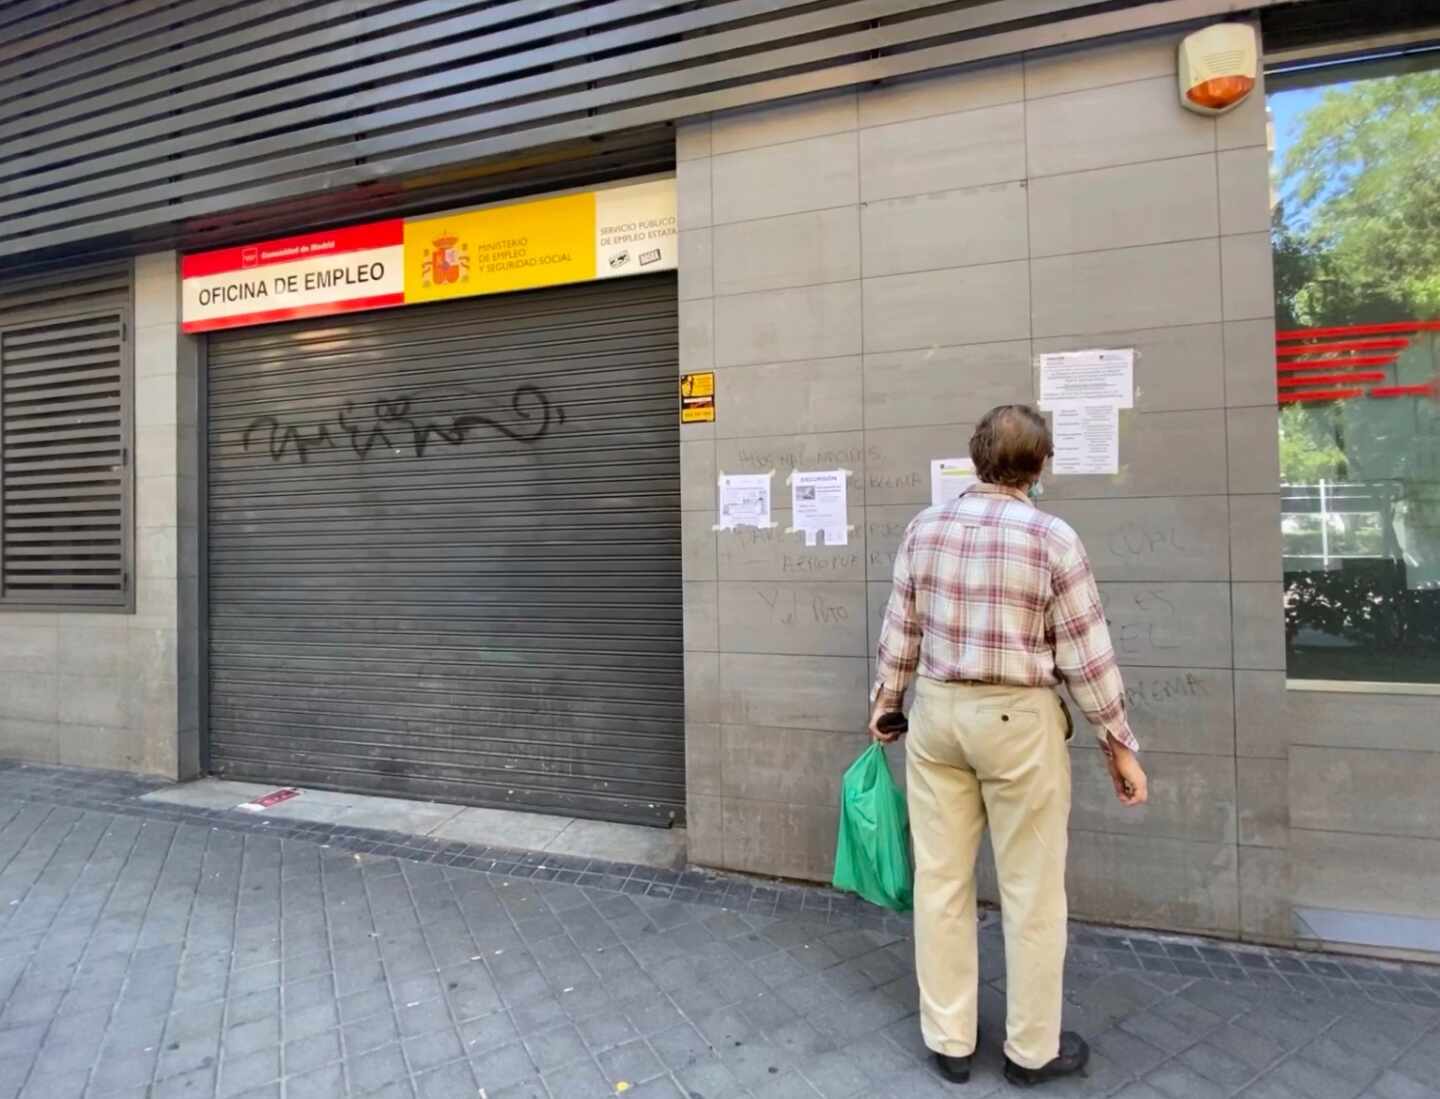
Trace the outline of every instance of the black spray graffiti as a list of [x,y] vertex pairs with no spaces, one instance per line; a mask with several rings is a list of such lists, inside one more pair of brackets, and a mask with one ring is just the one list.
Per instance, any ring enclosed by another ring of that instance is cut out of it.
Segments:
[[517,421],[508,424],[481,414],[460,414],[448,422],[424,421],[410,413],[410,396],[382,397],[374,402],[369,414],[356,414],[354,401],[347,401],[335,412],[333,421],[325,421],[307,432],[304,428],[283,424],[271,414],[257,417],[244,429],[243,446],[248,451],[256,434],[267,432],[267,452],[276,463],[292,455],[305,465],[312,450],[348,448],[362,461],[377,449],[394,452],[408,447],[416,458],[423,457],[433,438],[456,447],[465,442],[472,429],[489,428],[519,443],[534,444],[548,434],[552,426],[566,422],[563,408],[552,403],[541,388],[528,384],[516,387],[510,405]]

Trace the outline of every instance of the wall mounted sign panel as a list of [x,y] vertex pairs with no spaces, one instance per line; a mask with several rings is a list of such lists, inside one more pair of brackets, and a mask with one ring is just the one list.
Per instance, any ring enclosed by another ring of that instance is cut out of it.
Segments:
[[394,219],[190,255],[182,260],[182,318],[184,331],[197,332],[650,273],[676,269],[678,244],[674,179],[665,179],[411,219]]

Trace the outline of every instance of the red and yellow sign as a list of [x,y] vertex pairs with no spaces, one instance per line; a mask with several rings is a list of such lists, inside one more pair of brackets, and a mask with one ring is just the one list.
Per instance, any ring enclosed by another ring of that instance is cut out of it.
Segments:
[[182,261],[182,327],[193,332],[512,291],[674,269],[677,265],[676,197],[673,178],[412,219],[397,219],[186,256]]
[[186,256],[182,260],[182,327],[189,332],[259,324],[361,309],[372,309],[404,304],[403,221],[391,220]]

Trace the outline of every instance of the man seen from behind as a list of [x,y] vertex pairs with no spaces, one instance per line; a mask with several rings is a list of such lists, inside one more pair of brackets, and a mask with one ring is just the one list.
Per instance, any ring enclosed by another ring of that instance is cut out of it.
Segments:
[[882,743],[897,739],[877,727],[882,715],[899,711],[912,681],[917,689],[909,716],[907,782],[915,866],[915,939],[923,1036],[945,1077],[966,1082],[977,1040],[978,975],[975,865],[982,833],[988,822],[998,871],[1006,949],[1007,995],[1006,1078],[1029,1086],[1082,1071],[1090,1049],[1078,1034],[1061,1031],[1062,974],[1066,945],[1065,867],[1071,792],[1069,715],[1055,690],[1063,683],[1096,729],[1117,796],[1126,807],[1145,803],[1148,785],[1126,715],[1125,695],[1090,564],[1078,536],[1066,523],[1037,509],[1030,498],[1053,451],[1047,422],[1032,408],[1010,405],[985,414],[969,447],[980,482],[952,503],[924,511],[909,525],[896,558],[893,589],[882,630],[871,735]]

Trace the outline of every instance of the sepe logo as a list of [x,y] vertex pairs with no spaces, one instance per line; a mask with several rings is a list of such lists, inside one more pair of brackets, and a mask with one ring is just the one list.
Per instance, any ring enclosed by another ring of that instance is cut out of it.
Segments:
[[655,249],[640,254],[638,261],[640,266],[647,266],[660,261],[662,254],[661,249]]
[[259,255],[257,247],[247,247],[242,250],[241,258],[242,260],[242,267],[249,268],[256,266],[258,262]]
[[618,269],[629,263],[630,259],[630,254],[628,250],[623,250],[610,256],[608,262],[611,269]]

